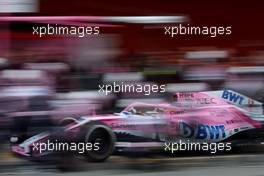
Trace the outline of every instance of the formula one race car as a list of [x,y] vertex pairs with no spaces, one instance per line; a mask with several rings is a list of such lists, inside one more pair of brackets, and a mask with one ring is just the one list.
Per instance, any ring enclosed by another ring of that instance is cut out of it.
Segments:
[[109,115],[83,116],[78,119],[66,118],[62,123],[62,129],[42,133],[32,137],[19,144],[12,144],[12,150],[14,153],[29,157],[38,157],[47,155],[54,152],[64,150],[77,152],[83,155],[92,161],[102,161],[108,158],[116,150],[120,151],[135,148],[148,148],[162,146],[167,142],[172,142],[176,143],[180,140],[187,142],[207,143],[232,142],[237,143],[247,141],[254,143],[261,143],[264,136],[264,130],[263,125],[264,120],[262,103],[258,102],[236,92],[229,90],[223,90],[221,91],[197,92],[189,92],[175,93],[173,103],[156,104],[134,103],[127,107],[120,113]]

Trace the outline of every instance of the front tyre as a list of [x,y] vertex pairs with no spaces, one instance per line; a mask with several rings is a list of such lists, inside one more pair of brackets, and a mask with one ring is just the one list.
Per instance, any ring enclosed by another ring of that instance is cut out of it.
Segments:
[[92,144],[93,148],[92,150],[89,150],[85,152],[85,157],[90,161],[96,162],[100,162],[105,160],[109,157],[110,157],[113,152],[115,147],[116,137],[112,130],[106,125],[102,123],[98,122],[94,122],[89,124],[84,128],[84,138],[85,144],[89,143]]

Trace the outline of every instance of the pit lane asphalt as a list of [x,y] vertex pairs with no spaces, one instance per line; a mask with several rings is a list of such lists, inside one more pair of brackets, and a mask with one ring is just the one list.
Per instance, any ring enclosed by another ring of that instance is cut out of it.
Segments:
[[174,157],[150,158],[143,158],[133,159],[124,157],[112,156],[107,162],[101,163],[89,163],[79,160],[75,164],[79,166],[75,171],[65,172],[58,171],[54,165],[43,165],[38,163],[34,163],[19,159],[13,158],[9,156],[7,161],[0,161],[0,175],[19,175],[23,176],[30,175],[47,176],[52,175],[65,176],[72,175],[77,176],[90,175],[94,176],[105,175],[147,176],[168,176],[172,175],[189,176],[204,176],[208,175],[221,176],[237,176],[235,175],[244,176],[264,176],[264,154],[244,154],[242,155],[230,155],[208,156],[186,157]]

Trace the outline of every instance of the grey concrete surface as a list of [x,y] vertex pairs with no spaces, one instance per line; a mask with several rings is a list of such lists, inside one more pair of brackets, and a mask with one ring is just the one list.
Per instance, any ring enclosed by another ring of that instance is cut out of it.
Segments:
[[230,155],[210,156],[188,157],[173,157],[153,158],[141,158],[135,159],[120,157],[113,157],[108,161],[104,163],[89,163],[82,161],[75,163],[78,167],[76,170],[68,172],[61,172],[53,165],[45,165],[37,163],[33,163],[22,160],[14,160],[5,165],[0,163],[0,175],[12,175],[29,176],[33,175],[44,176],[54,175],[75,176],[105,176],[121,175],[130,176],[195,176],[264,176],[264,154],[245,154],[243,155]]

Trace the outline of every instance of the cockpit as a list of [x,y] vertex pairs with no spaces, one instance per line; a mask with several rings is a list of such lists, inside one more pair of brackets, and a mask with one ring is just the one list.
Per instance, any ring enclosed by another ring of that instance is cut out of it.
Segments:
[[140,105],[140,106],[135,105],[131,105],[121,112],[122,114],[129,115],[141,115],[152,116],[154,117],[158,115],[164,114],[166,112],[166,108],[153,106],[144,106]]

